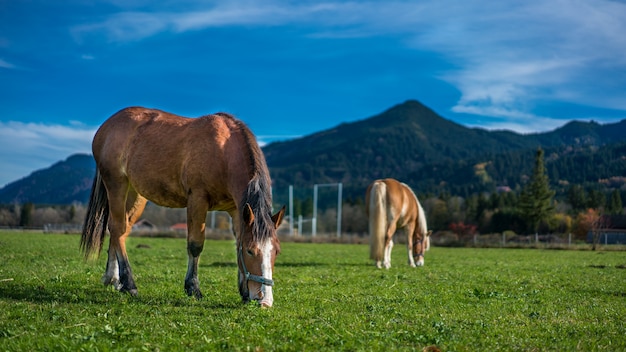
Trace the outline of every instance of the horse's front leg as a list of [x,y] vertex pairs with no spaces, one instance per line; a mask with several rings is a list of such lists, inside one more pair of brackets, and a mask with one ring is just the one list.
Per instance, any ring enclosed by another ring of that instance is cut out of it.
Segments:
[[205,224],[206,214],[208,210],[208,205],[204,199],[198,198],[190,198],[187,208],[187,217],[188,229],[187,242],[188,266],[184,286],[187,295],[195,297],[200,300],[203,296],[199,287],[198,270],[199,257],[203,249],[205,238]]
[[410,225],[407,225],[404,230],[407,237],[407,245],[408,259],[408,263],[410,267],[416,267],[416,264],[414,258],[414,253],[413,249],[414,245],[414,235],[413,233],[415,229],[415,227]]
[[188,296],[193,296],[200,300],[203,296],[199,287],[198,270],[199,257],[203,249],[203,245],[192,241],[188,241],[187,247],[188,257],[188,266],[184,284],[185,290]]

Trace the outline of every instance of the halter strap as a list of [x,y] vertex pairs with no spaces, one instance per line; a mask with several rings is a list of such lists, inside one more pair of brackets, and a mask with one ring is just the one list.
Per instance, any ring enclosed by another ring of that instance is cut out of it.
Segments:
[[274,280],[265,278],[265,277],[257,275],[252,274],[247,270],[244,259],[243,258],[243,244],[239,244],[239,257],[242,267],[244,276],[247,284],[247,281],[251,280],[262,284],[263,285],[269,286],[273,286],[274,284]]
[[424,251],[423,240],[418,240],[417,243],[421,244],[421,249],[419,253],[418,252],[416,257],[420,258],[418,257],[421,257],[419,256],[424,257]]

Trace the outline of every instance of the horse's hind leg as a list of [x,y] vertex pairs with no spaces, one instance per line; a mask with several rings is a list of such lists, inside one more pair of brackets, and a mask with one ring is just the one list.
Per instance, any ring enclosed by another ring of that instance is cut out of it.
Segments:
[[125,242],[132,229],[132,225],[142,213],[146,203],[146,199],[138,195],[134,190],[130,189],[127,182],[120,184],[108,187],[110,214],[109,226],[110,236],[110,241],[108,253],[107,269],[102,279],[104,284],[112,284],[117,289],[123,292],[128,292],[132,295],[136,295],[137,291],[127,254]]
[[383,267],[387,269],[391,268],[391,254],[394,243],[393,242],[393,236],[396,230],[396,221],[390,221],[385,238],[385,243],[383,259]]
[[391,266],[391,254],[394,243],[392,238],[390,238],[387,243],[386,248],[385,246],[384,259],[383,266],[388,270]]

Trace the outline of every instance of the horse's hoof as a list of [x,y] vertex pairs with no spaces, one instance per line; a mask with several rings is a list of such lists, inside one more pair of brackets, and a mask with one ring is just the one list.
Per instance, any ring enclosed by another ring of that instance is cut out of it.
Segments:
[[134,297],[135,297],[138,295],[138,291],[137,288],[133,288],[121,287],[122,288],[118,290],[121,292],[127,293]]
[[203,294],[201,292],[198,288],[190,287],[185,287],[185,290],[188,296],[193,296],[197,299],[199,300],[203,298]]

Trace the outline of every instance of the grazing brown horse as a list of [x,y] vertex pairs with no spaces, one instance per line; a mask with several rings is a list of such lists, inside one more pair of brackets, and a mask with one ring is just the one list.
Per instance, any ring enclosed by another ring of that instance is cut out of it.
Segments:
[[81,240],[81,247],[87,257],[94,253],[100,253],[107,227],[110,233],[107,267],[102,280],[105,285],[112,285],[119,290],[136,296],[137,290],[127,255],[125,242],[133,225],[142,213],[148,200],[162,206],[178,208],[186,207],[188,229],[187,242],[188,264],[184,285],[187,295],[201,299],[198,276],[198,261],[205,242],[205,221],[208,210],[226,211],[232,216],[237,249],[239,291],[244,301],[255,300],[267,308],[273,305],[272,276],[275,259],[280,250],[280,244],[275,232],[284,216],[284,206],[276,215],[271,215],[271,181],[264,157],[253,135],[246,125],[229,114],[221,113],[195,118],[185,118],[161,111],[137,107],[122,109],[104,122],[95,135],[92,146],[97,168]]
[[384,267],[388,269],[391,267],[391,251],[393,247],[393,237],[397,229],[403,229],[407,236],[408,262],[411,267],[424,266],[424,251],[429,249],[431,231],[428,231],[425,214],[416,196],[409,186],[394,179],[389,178],[381,180],[376,180],[368,186],[366,193],[366,211],[369,221],[370,245],[370,258],[375,260],[378,268]]

